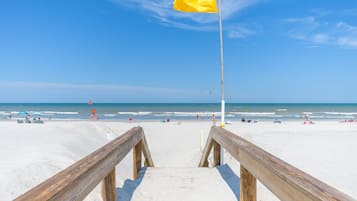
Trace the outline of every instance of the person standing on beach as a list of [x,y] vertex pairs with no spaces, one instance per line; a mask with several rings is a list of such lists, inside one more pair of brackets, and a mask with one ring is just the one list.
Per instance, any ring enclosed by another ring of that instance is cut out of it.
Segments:
[[216,118],[214,112],[212,115],[212,120],[213,126],[216,126]]
[[99,119],[96,109],[92,109],[91,112],[90,116],[90,120],[95,121],[97,121]]

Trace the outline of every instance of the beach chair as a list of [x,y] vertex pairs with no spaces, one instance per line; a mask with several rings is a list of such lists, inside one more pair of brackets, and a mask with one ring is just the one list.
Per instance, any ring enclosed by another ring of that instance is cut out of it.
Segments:
[[39,119],[35,119],[37,120],[33,120],[32,123],[41,124],[43,124],[45,122]]

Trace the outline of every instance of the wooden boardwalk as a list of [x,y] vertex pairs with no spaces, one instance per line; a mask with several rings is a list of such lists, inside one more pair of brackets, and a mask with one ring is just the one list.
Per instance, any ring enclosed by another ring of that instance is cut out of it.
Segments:
[[[224,179],[217,168],[147,168],[140,184],[135,190],[131,201],[184,201],[195,201],[199,200],[212,201],[234,201],[238,200],[228,183]],[[239,193],[239,182],[235,185],[236,189]],[[215,192],[211,192],[213,188]],[[216,181],[214,182],[208,182],[210,181]]]
[[[232,200],[249,201],[257,201],[257,189],[256,184],[258,180],[281,200],[286,201],[356,201],[355,199],[290,165],[235,134],[220,127],[212,127],[200,161],[197,168],[159,168],[154,165],[142,127],[134,127],[119,137],[32,189],[15,199],[15,201],[81,201],[100,183],[102,183],[102,193],[103,201],[115,201],[122,195],[117,195],[115,166],[133,149],[133,175],[138,185],[132,191],[130,201],[175,201],[206,200],[228,201]],[[220,161],[221,156],[220,151],[221,147],[231,154],[240,164],[240,173],[239,178],[225,165],[221,166]],[[213,168],[208,168],[209,164],[208,157],[213,152]]]

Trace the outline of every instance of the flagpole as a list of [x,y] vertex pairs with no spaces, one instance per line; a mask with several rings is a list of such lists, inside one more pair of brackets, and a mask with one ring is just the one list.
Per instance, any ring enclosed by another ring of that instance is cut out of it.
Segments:
[[223,41],[222,26],[222,22],[221,5],[221,0],[218,0],[218,5],[219,13],[218,11],[219,19],[219,23],[220,41],[220,55],[221,73],[221,127],[224,127],[225,121],[225,109],[224,92],[224,66],[223,49]]
[[[219,22],[220,41],[220,55],[221,73],[221,122],[220,126],[223,127],[224,127],[225,123],[225,109],[224,90],[224,67],[223,48],[223,42],[222,19],[221,0],[218,0],[218,6],[219,12],[218,10]],[[221,149],[221,160],[220,162],[222,166],[223,164],[223,154],[224,152],[222,147]]]

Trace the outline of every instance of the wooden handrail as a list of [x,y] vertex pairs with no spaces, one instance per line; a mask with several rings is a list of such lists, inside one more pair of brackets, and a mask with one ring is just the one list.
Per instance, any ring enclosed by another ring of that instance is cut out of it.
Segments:
[[[303,201],[307,200],[316,201],[357,201],[351,197],[328,185],[306,173],[296,168],[281,160],[244,139],[234,134],[229,131],[219,127],[212,127],[201,159],[198,167],[208,167],[208,157],[213,147],[220,148],[214,144],[218,144],[228,151],[235,159],[239,161],[241,166],[240,175],[240,201],[256,201],[256,178],[262,183],[280,199],[286,201]],[[221,156],[214,156],[214,166],[219,165],[217,160]],[[214,151],[214,155],[220,155],[220,151]]]
[[108,201],[115,201],[116,197],[115,192],[115,167],[128,153],[132,148],[137,147],[134,151],[134,160],[136,165],[134,167],[134,178],[136,178],[137,174],[141,167],[141,151],[143,152],[145,159],[145,165],[150,167],[154,166],[150,153],[147,146],[144,133],[142,127],[134,127],[119,137],[110,142],[52,177],[15,199],[15,201],[45,201],[49,200],[54,201],[62,201],[67,200],[76,201],[83,200],[95,187],[99,182],[103,181],[103,193],[102,191],[103,200]]

